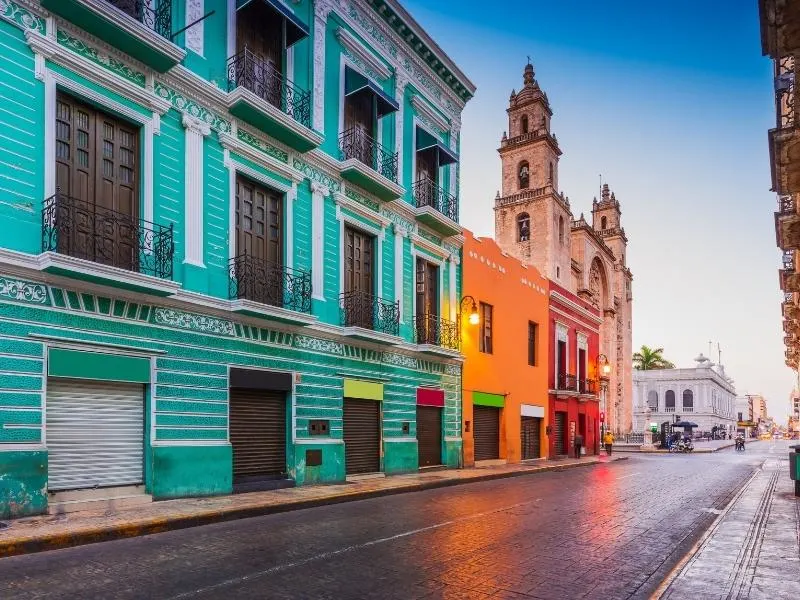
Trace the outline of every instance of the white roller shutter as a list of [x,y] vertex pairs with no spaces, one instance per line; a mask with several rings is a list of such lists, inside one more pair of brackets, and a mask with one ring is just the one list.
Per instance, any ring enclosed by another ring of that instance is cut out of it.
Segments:
[[48,451],[48,487],[49,491],[141,484],[143,479],[144,410],[144,387],[138,384],[49,378],[47,385],[46,412],[46,439]]

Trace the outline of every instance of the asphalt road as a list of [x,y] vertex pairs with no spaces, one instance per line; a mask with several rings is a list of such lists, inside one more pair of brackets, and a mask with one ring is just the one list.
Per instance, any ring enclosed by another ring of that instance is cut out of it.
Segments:
[[589,597],[599,600],[647,597],[713,521],[719,511],[762,462],[769,445],[752,443],[744,454],[728,450],[706,455],[635,455],[626,461],[406,494],[237,521],[131,539],[0,560],[0,599],[219,599],[500,598],[571,599]]

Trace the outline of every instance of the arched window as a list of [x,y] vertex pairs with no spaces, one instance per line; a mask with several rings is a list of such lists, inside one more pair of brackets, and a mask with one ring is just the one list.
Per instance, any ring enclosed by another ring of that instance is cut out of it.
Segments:
[[519,166],[518,173],[519,189],[528,189],[530,182],[530,170],[528,161],[522,161]]
[[687,411],[692,411],[693,407],[693,392],[687,388],[683,393],[683,409]]
[[650,390],[648,393],[647,402],[648,406],[651,411],[658,411],[658,393],[654,390]]
[[528,241],[530,238],[530,218],[528,213],[520,213],[517,218],[517,238],[520,242],[524,241]]
[[601,219],[601,230],[603,230],[607,229],[607,217],[603,216]]
[[665,406],[666,412],[675,412],[675,392],[672,390],[668,390],[665,394]]
[[564,220],[563,216],[559,216],[558,235],[559,239],[559,243],[562,244],[564,243]]
[[528,116],[524,114],[521,118],[521,133],[524,134],[528,133],[529,129],[529,123]]

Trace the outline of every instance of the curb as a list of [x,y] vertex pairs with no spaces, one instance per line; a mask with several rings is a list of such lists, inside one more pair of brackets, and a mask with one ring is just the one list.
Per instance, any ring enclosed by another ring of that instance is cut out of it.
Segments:
[[[467,479],[446,479],[392,488],[347,493],[339,495],[264,506],[254,506],[211,511],[194,515],[171,518],[157,517],[137,523],[95,527],[72,533],[49,534],[20,541],[9,540],[0,542],[0,558],[67,548],[77,546],[154,534],[253,517],[262,516],[374,498],[455,486],[478,482],[505,479],[551,471],[559,471],[602,464],[606,462],[587,461],[583,463],[545,466],[523,470],[499,473],[491,473]],[[616,457],[611,462],[626,460],[630,457]]]

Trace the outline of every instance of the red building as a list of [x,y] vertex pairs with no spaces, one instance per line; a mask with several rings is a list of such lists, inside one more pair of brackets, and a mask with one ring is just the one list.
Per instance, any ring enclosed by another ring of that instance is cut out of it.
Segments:
[[548,428],[550,457],[574,456],[574,438],[579,432],[583,437],[586,454],[595,454],[599,451],[601,421],[604,416],[601,412],[601,373],[604,360],[599,348],[599,330],[603,321],[599,309],[551,281],[549,299],[550,338],[549,343],[549,424]]

